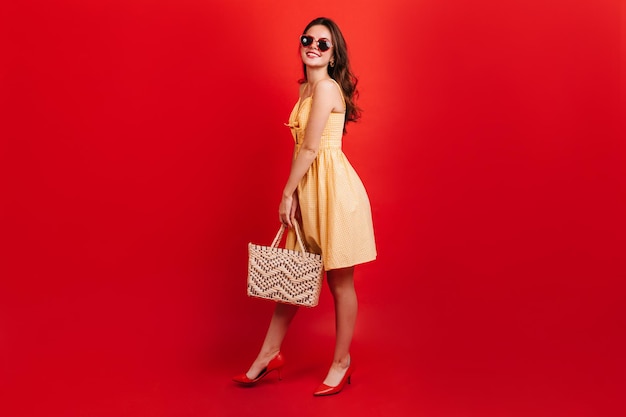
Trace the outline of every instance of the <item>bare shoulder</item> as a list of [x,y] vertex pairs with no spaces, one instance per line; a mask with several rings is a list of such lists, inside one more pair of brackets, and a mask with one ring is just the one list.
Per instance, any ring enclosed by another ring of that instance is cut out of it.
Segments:
[[320,103],[320,105],[327,108],[333,112],[343,112],[345,109],[342,96],[339,88],[335,81],[330,79],[319,80],[315,85],[313,93],[316,102]]
[[333,80],[329,79],[325,79],[317,82],[314,87],[314,95],[332,99],[336,97],[340,97],[339,89],[337,85]]

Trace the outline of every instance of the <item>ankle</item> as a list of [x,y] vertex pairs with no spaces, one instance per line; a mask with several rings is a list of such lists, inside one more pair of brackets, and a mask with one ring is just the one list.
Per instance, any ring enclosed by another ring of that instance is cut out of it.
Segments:
[[275,357],[280,353],[280,349],[269,349],[267,350],[262,350],[259,354],[257,358],[257,360],[263,361],[267,361],[271,360]]
[[350,354],[338,359],[334,359],[332,364],[331,366],[342,370],[345,369],[349,368],[351,360],[350,355]]

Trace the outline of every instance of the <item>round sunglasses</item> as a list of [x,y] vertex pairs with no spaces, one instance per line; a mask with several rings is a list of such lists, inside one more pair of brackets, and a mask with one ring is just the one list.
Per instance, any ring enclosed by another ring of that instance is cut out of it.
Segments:
[[309,35],[301,35],[300,42],[303,47],[307,47],[313,44],[314,42],[317,42],[317,46],[320,51],[324,52],[329,50],[333,46],[330,40],[325,38],[321,38],[315,41],[315,38]]

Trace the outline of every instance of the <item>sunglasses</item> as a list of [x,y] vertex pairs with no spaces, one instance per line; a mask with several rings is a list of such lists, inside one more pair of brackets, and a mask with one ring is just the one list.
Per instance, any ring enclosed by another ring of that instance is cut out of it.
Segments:
[[[322,39],[317,40],[317,46],[321,52],[327,51],[333,46],[330,40],[324,38],[320,38]],[[309,35],[301,35],[300,42],[303,47],[307,47],[311,45],[315,42],[315,38]]]

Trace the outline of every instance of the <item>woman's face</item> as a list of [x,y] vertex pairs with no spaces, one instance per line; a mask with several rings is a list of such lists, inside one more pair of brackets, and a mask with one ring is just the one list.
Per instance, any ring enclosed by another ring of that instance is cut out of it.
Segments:
[[329,63],[330,60],[333,55],[334,46],[325,51],[320,50],[318,43],[319,40],[328,40],[332,44],[333,40],[329,29],[323,25],[314,25],[303,34],[313,37],[313,42],[306,46],[301,45],[300,50],[302,60],[305,65],[309,67],[326,67]]

